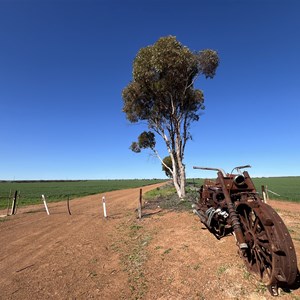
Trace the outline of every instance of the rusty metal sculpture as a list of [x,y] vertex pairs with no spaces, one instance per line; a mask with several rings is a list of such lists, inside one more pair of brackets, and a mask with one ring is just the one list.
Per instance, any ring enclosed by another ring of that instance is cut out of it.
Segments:
[[[219,239],[229,234],[233,234],[235,236],[240,256],[249,270],[259,275],[261,280],[264,282],[273,296],[277,296],[279,287],[284,288],[288,288],[292,286],[296,280],[297,272],[297,264],[295,250],[291,237],[283,221],[273,208],[263,202],[256,190],[254,185],[247,171],[241,172],[241,169],[251,167],[247,165],[234,168],[230,174],[227,174],[221,169],[201,167],[193,167],[194,169],[211,170],[217,171],[217,180],[211,180],[206,179],[200,190],[200,198],[197,204],[193,205],[193,212],[197,214],[201,221],[216,238]],[[236,174],[232,174],[236,170]]]

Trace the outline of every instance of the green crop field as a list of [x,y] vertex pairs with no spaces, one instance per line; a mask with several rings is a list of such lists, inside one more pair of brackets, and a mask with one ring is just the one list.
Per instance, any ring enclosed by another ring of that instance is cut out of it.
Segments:
[[[300,202],[300,176],[296,176],[294,177],[274,177],[252,178],[252,179],[256,188],[259,193],[261,193],[261,185],[267,186],[269,193],[269,198],[272,199],[283,200],[287,201]],[[189,179],[189,183],[194,184],[198,186],[202,185],[203,179]],[[273,192],[277,194],[273,194]]]
[[[116,190],[145,186],[148,185],[164,181],[154,179],[152,180],[93,180],[71,181],[44,181],[0,182],[0,209],[4,209],[7,208],[8,198],[12,199],[15,190],[20,191],[20,197],[18,201],[18,206],[41,203],[41,195],[44,194],[49,202],[61,201],[69,197],[70,199],[84,196]],[[285,200],[289,201],[300,202],[300,176],[295,177],[278,177],[252,178],[258,192],[261,193],[261,186],[264,185],[268,187],[269,193],[269,197],[272,199]],[[202,185],[203,179],[188,179],[188,183],[198,186]],[[279,197],[271,192],[273,192],[280,195]]]
[[[300,202],[300,177],[298,176],[296,177],[272,177],[258,178],[254,178],[253,181],[258,191],[261,192],[261,187],[262,185],[267,186],[267,187],[269,191],[269,198],[272,199],[284,200],[296,202]],[[274,194],[271,192],[275,192],[276,194]],[[277,194],[281,196],[275,195]]]
[[21,206],[32,204],[41,203],[41,195],[43,194],[47,197],[47,202],[54,202],[63,200],[68,198],[73,199],[71,198],[79,197],[111,191],[131,188],[140,187],[164,181],[162,180],[154,179],[152,180],[144,179],[146,180],[92,180],[70,181],[26,181],[0,182],[0,209],[3,209],[7,207],[9,197],[12,198],[16,190],[20,192],[20,197],[18,201],[18,205]]

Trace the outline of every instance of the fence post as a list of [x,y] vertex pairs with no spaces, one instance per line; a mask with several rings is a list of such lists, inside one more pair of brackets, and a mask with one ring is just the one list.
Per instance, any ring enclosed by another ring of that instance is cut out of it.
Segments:
[[16,213],[16,208],[17,202],[18,192],[16,189],[12,203],[11,214],[11,215],[15,215]]
[[42,200],[44,204],[47,215],[50,215],[47,205],[45,196],[43,194],[42,196]]
[[142,217],[142,189],[140,189],[139,201],[138,210],[138,216],[140,220]]
[[102,198],[103,210],[104,216],[106,219],[107,215],[106,208],[106,203],[105,196],[103,196]]
[[67,207],[69,215],[71,215],[70,207],[69,202],[69,196],[68,194],[67,203]]
[[267,200],[265,187],[263,184],[261,187],[262,190],[263,200],[264,203],[267,203]]

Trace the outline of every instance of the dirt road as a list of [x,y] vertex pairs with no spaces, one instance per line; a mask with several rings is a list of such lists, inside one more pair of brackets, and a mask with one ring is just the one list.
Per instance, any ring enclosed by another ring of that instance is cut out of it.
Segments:
[[[247,271],[238,255],[233,237],[228,237],[218,241],[202,226],[196,216],[189,212],[165,211],[158,208],[143,212],[149,214],[140,221],[136,219],[136,209],[139,196],[139,189],[128,190],[106,193],[108,218],[104,220],[101,205],[102,194],[71,200],[71,217],[67,212],[66,203],[53,203],[49,205],[50,216],[47,216],[42,206],[37,206],[19,210],[17,215],[0,219],[0,299],[217,299],[273,299],[263,285]],[[299,268],[300,252],[300,205],[291,206],[275,202],[270,204],[276,208],[288,227],[293,238],[297,253]],[[300,299],[300,289],[281,294],[280,299]],[[156,187],[143,187],[143,192]]]

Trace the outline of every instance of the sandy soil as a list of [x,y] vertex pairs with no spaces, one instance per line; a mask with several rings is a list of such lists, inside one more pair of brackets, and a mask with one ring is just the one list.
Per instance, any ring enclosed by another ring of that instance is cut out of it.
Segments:
[[[139,188],[106,193],[108,219],[103,218],[102,207],[102,194],[77,199],[70,202],[72,215],[68,215],[66,202],[49,204],[50,216],[47,216],[42,206],[36,206],[19,209],[17,215],[0,219],[0,299],[219,299],[274,299],[257,279],[247,271],[238,255],[234,239],[230,236],[219,241],[203,227],[196,216],[189,212],[167,211],[159,208],[144,210],[143,220],[138,220],[136,211],[139,195]],[[300,204],[270,201],[270,205],[276,209],[286,224],[292,236],[298,257],[298,267],[300,267]],[[300,299],[300,288],[289,293],[281,292],[280,299]],[[143,193],[156,186],[143,187]]]

